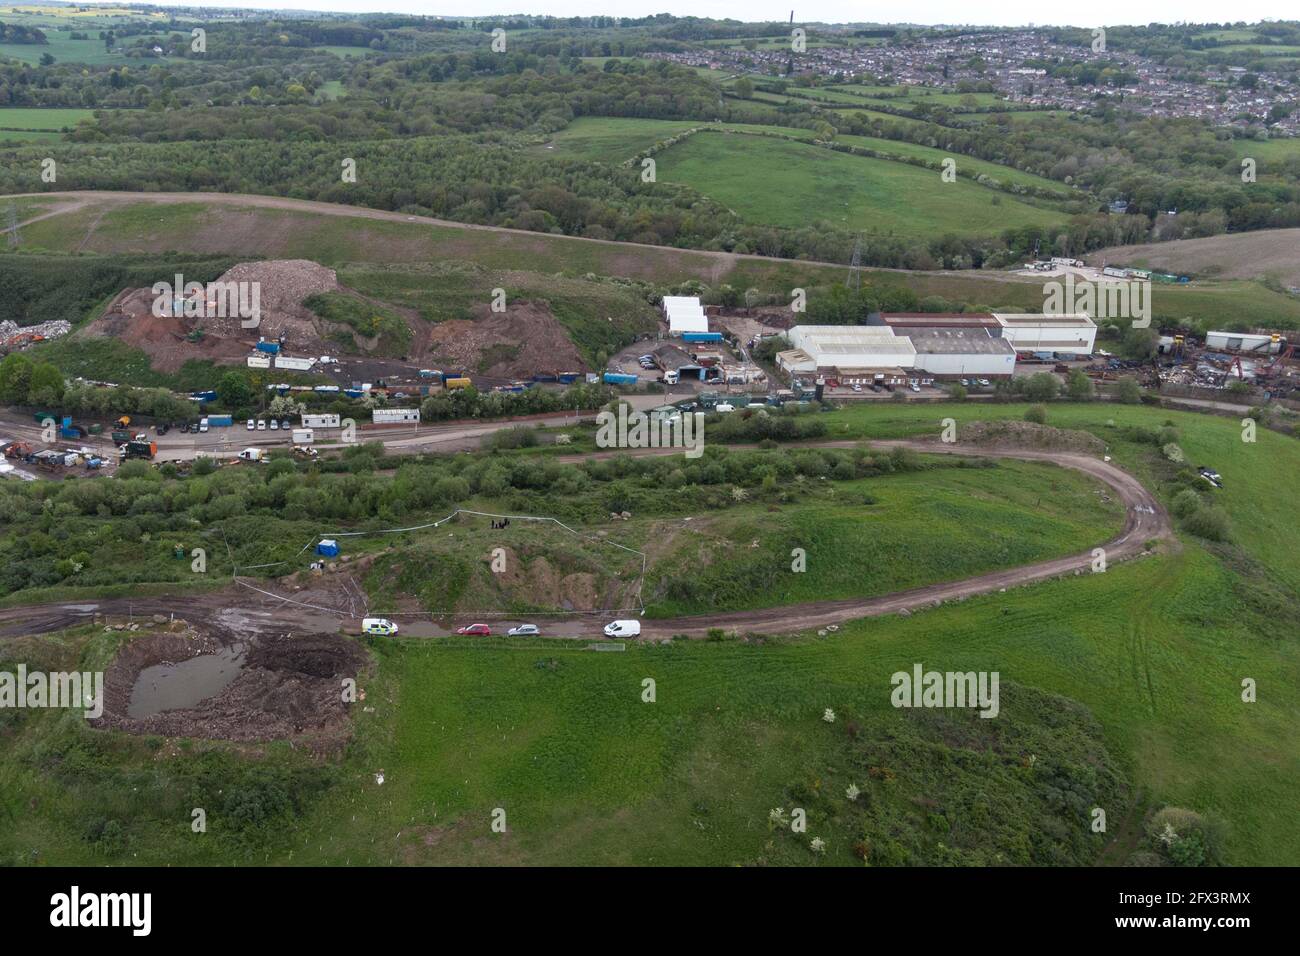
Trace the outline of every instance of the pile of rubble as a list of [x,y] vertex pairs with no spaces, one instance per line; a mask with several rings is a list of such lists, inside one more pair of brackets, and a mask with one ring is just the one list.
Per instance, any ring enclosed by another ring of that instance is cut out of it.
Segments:
[[0,321],[0,346],[4,347],[57,338],[68,334],[71,330],[71,324],[65,320],[53,320],[29,326],[21,326],[10,320]]

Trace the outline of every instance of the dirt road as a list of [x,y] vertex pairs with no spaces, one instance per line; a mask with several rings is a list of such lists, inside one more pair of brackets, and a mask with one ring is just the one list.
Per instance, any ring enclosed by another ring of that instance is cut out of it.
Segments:
[[[701,638],[711,627],[740,632],[789,633],[862,618],[922,609],[936,604],[1075,573],[1090,573],[1094,556],[1091,548],[1074,555],[866,599],[810,602],[783,607],[658,620],[642,620],[643,637],[666,638],[678,633]],[[180,598],[109,599],[16,607],[0,610],[0,637],[55,631],[90,620],[93,615],[140,616],[175,613],[197,623],[207,621],[228,631],[251,632],[335,630],[349,614],[294,603],[292,596],[271,596],[250,582],[208,594],[187,594]],[[1088,474],[1109,486],[1127,507],[1125,523],[1120,535],[1102,545],[1108,565],[1144,553],[1147,541],[1172,538],[1172,528],[1167,513],[1140,482],[1114,464],[1085,455],[1061,452],[968,446],[924,441],[882,441],[870,443],[876,449],[906,448],[925,453],[1012,459],[1050,463]],[[548,634],[569,637],[599,637],[606,617],[567,615],[533,617]],[[447,629],[432,621],[402,618],[403,633],[413,637],[446,635]],[[855,447],[856,441],[812,442],[811,447]],[[642,454],[681,453],[672,449],[645,449]],[[484,617],[503,629],[515,622]]]

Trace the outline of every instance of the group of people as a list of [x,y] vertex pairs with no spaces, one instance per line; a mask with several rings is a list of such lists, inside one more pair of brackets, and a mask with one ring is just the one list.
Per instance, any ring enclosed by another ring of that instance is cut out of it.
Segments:
[[492,529],[496,530],[503,529],[509,526],[510,522],[508,518],[505,518],[500,521],[494,520],[491,523]]

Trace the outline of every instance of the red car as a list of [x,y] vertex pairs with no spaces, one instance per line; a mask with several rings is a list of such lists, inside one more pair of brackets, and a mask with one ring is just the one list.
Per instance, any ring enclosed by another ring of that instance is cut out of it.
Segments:
[[489,636],[491,632],[489,625],[479,623],[475,623],[458,628],[456,633],[462,635],[470,635]]

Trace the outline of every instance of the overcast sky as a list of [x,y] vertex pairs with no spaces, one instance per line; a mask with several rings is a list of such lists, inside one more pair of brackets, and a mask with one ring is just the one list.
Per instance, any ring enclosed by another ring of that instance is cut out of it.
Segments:
[[[991,24],[995,25],[1062,24],[1085,26],[1161,22],[1223,22],[1234,19],[1300,18],[1300,5],[1293,0],[1264,0],[1238,5],[1208,0],[1101,0],[1075,5],[1051,4],[1036,0],[1000,0],[982,5],[965,0],[916,0],[900,5],[878,5],[846,0],[627,0],[459,0],[444,4],[422,0],[254,0],[220,5],[265,9],[325,10],[351,12],[400,12],[426,15],[465,16],[512,13],[546,14],[556,16],[594,15],[641,16],[660,12],[751,21],[787,20],[793,8],[796,21],[845,22],[881,21],[932,24]],[[171,0],[153,0],[165,6],[185,5]]]

